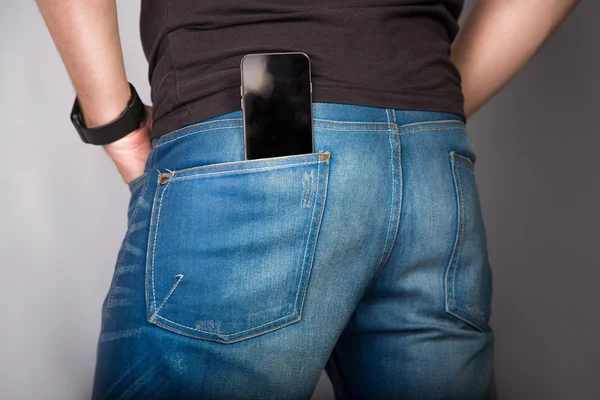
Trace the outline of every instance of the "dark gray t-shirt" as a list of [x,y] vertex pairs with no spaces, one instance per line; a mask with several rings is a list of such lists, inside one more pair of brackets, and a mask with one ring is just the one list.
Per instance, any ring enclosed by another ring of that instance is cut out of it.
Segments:
[[310,57],[313,86],[313,102],[332,102],[391,108],[453,112],[464,116],[460,75],[450,59],[450,48],[459,28],[457,21],[463,7],[463,0],[243,0],[141,0],[140,30],[143,49],[149,64],[148,74],[153,108],[153,137],[199,121],[240,109],[240,62],[245,53],[303,51]]

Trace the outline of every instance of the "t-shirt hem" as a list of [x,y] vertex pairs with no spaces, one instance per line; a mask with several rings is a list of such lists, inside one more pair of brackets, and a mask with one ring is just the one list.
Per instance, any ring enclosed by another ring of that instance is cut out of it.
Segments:
[[[400,90],[393,92],[372,91],[356,88],[344,88],[317,84],[313,81],[313,89],[312,102],[349,104],[392,109],[445,112],[458,114],[465,119],[464,106],[464,99],[461,91],[440,93],[435,91]],[[239,86],[233,86],[209,96],[180,106],[153,122],[151,138],[157,138],[165,134],[189,125],[196,123],[221,115],[241,110],[241,100],[239,92]]]

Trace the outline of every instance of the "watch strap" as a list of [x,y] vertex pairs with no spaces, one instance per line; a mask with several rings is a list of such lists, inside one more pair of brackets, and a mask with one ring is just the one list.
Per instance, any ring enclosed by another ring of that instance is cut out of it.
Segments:
[[128,82],[130,87],[131,94],[125,110],[114,120],[106,124],[100,126],[89,128],[85,126],[80,106],[76,96],[71,113],[72,121],[76,128],[83,142],[96,145],[102,145],[111,143],[125,136],[140,127],[145,117],[145,107],[132,84]]

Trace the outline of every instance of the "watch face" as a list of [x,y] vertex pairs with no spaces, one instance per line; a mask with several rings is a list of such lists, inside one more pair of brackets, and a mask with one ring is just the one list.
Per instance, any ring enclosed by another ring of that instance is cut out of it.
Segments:
[[89,143],[89,142],[84,132],[85,127],[81,120],[80,107],[76,96],[72,109],[71,114],[71,120],[82,141],[85,143]]

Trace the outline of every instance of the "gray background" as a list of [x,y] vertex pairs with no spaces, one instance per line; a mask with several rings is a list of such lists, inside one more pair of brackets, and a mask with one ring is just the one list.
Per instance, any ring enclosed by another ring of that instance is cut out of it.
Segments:
[[[497,335],[497,376],[501,399],[599,399],[600,332],[599,303],[600,260],[597,256],[600,194],[598,155],[600,136],[597,123],[600,101],[599,1],[584,1],[532,61],[497,97],[468,122],[477,153],[477,174],[488,237],[494,284],[492,325]],[[125,234],[128,191],[104,150],[81,143],[68,118],[74,95],[68,76],[34,1],[0,2],[0,113],[2,129],[0,140],[1,208],[4,212],[0,225],[0,250],[2,325],[0,332],[0,399],[86,399],[90,394],[102,300],[108,290],[120,242]],[[147,71],[138,32],[139,2],[119,2],[119,18],[128,79],[135,85],[144,101],[150,105]],[[332,399],[330,382],[324,373],[313,398]],[[474,3],[467,0],[467,10]]]

